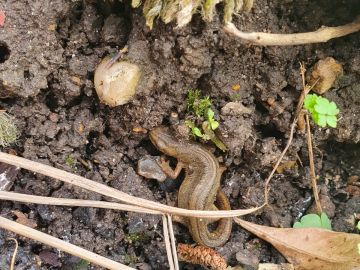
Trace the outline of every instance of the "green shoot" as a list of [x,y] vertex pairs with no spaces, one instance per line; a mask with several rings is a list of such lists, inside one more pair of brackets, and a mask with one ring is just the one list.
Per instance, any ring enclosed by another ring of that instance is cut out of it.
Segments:
[[194,113],[197,117],[201,117],[204,116],[206,110],[207,110],[211,107],[212,103],[212,102],[209,97],[210,96],[203,97],[205,98],[200,98],[200,91],[198,90],[189,90],[188,94],[187,105],[187,110],[190,111],[194,112]]
[[189,113],[193,115],[194,120],[186,120],[185,123],[190,129],[193,136],[201,138],[206,141],[210,140],[219,148],[224,151],[226,150],[226,146],[222,143],[220,139],[216,137],[214,131],[219,127],[219,123],[214,119],[215,115],[214,111],[211,108],[212,102],[208,95],[202,98],[199,90],[191,90],[188,92],[187,103],[187,109]]
[[360,231],[360,220],[357,224],[356,228]]
[[337,124],[337,118],[336,116],[339,112],[339,110],[334,102],[331,102],[327,99],[323,97],[319,96],[315,94],[310,94],[305,97],[304,104],[304,108],[308,110],[310,113],[314,122],[321,127],[326,127],[327,125],[331,127],[336,128]]
[[320,216],[316,214],[308,214],[302,217],[300,221],[301,222],[295,222],[293,226],[293,228],[320,228],[325,229],[332,230],[331,223],[330,219],[328,217],[325,213],[321,213],[321,215]]
[[81,259],[76,265],[74,269],[75,270],[87,270],[89,265],[91,264],[88,261]]
[[235,94],[230,95],[230,97],[229,97],[231,101],[236,102],[234,101],[239,101],[241,99],[241,95],[239,93],[235,93]]
[[75,161],[71,155],[70,154],[66,156],[65,162],[68,166],[73,167],[75,163]]
[[199,128],[197,127],[196,126],[194,122],[190,120],[186,120],[185,123],[191,130],[191,132],[195,137],[199,137],[202,138],[204,136]]

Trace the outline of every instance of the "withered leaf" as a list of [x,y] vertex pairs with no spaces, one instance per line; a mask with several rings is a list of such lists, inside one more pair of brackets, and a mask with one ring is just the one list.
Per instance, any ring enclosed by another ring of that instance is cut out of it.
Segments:
[[28,218],[25,214],[20,211],[16,210],[13,210],[12,213],[17,217],[16,222],[29,227],[31,228],[35,228],[37,227],[37,223],[33,220]]
[[300,229],[286,228],[276,228],[258,225],[236,218],[235,222],[255,235],[271,244],[286,257],[289,262],[293,264],[296,270],[313,270],[317,269],[336,270],[360,270],[360,257],[357,246],[360,242],[360,235],[338,232],[315,228],[304,228]]

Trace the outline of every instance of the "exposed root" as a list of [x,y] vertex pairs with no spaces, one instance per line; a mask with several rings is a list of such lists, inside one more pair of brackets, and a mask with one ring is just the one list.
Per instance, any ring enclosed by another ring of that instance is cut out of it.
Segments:
[[249,42],[253,44],[267,46],[284,46],[305,44],[326,42],[331,39],[340,37],[345,36],[360,30],[360,16],[354,21],[348,24],[340,26],[334,27],[328,27],[324,26],[315,31],[311,32],[300,33],[290,34],[278,34],[259,32],[243,32],[237,29],[235,25],[231,22],[227,23],[224,27],[224,31],[246,42]]

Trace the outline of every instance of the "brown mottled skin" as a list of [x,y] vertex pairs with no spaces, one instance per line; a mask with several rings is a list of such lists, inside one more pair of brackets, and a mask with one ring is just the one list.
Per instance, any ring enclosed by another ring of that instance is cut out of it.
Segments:
[[[223,171],[214,155],[202,146],[186,142],[179,141],[164,127],[159,127],[152,130],[149,135],[152,142],[159,150],[167,155],[174,157],[179,161],[174,171],[172,170],[168,163],[163,160],[160,165],[166,174],[172,178],[176,178],[182,169],[185,169],[185,178],[179,189],[178,200],[178,207],[193,210],[213,210],[217,209],[224,210],[230,210],[229,202],[226,196],[220,189],[220,184],[221,176]],[[216,228],[213,232],[208,229],[208,224],[213,220],[209,219],[189,217],[183,221],[188,227],[193,238],[197,243],[205,246],[214,247],[224,245],[231,235],[232,220],[228,218],[223,218],[219,220]]]

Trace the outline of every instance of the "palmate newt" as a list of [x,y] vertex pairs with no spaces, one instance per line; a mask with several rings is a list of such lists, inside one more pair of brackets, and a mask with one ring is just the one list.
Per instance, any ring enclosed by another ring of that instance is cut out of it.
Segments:
[[[220,167],[218,161],[213,154],[203,147],[197,144],[177,140],[170,132],[168,128],[163,127],[159,127],[150,131],[149,135],[152,142],[159,150],[165,154],[176,158],[178,162],[174,171],[169,165],[169,163],[163,160],[159,165],[168,176],[175,179],[184,168],[185,172],[185,178],[180,187],[178,195],[178,207],[193,210],[230,210],[230,206],[227,196],[220,190],[220,180],[224,169]],[[188,217],[183,221],[187,226],[193,238],[198,244],[211,247],[215,247],[220,246],[226,243],[230,236],[232,227],[232,219],[226,218],[221,218],[218,222],[216,229],[211,232],[207,225],[215,220],[211,219]]]

